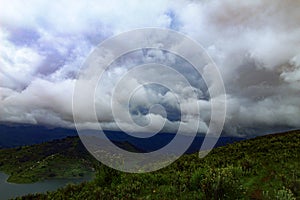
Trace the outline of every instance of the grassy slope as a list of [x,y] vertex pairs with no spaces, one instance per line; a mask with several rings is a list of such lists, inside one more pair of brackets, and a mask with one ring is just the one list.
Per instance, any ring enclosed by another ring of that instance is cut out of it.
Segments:
[[[81,142],[78,137],[70,136],[67,138],[30,146],[25,146],[16,148],[4,149],[0,149],[0,170],[10,175],[7,182],[20,183],[30,183],[46,179],[57,178],[79,178],[86,175],[90,175],[94,173],[94,168],[99,164],[87,151]],[[140,151],[126,142],[118,143],[118,145],[123,148],[135,152]]]
[[300,174],[299,159],[300,131],[292,131],[287,133],[265,136],[232,144],[212,150],[209,155],[202,159],[199,159],[197,154],[183,156],[177,161],[166,168],[155,172],[144,174],[134,174],[122,173],[108,168],[101,165],[97,168],[97,174],[95,180],[77,185],[70,185],[57,191],[45,194],[27,195],[22,199],[295,199],[299,199],[300,184],[299,180]]
[[28,183],[51,178],[75,178],[90,174],[93,172],[93,160],[79,141],[79,137],[70,137],[63,139],[36,145],[19,147],[20,148],[4,149],[0,150],[0,171],[3,171],[10,175],[8,181],[16,183]]

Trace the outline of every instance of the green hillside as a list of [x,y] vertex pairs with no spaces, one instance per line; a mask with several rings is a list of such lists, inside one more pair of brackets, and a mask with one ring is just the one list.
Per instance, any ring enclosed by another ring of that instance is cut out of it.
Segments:
[[93,174],[93,158],[89,155],[84,147],[81,143],[78,137],[67,137],[67,138],[44,143],[36,145],[19,147],[20,148],[4,149],[0,150],[0,170],[10,175],[8,181],[16,183],[29,183],[52,178],[75,178]]
[[[100,163],[90,155],[85,148],[78,137],[70,136],[66,138],[29,146],[24,146],[16,148],[0,149],[0,170],[10,175],[7,182],[18,183],[30,183],[46,179],[69,178],[80,178],[84,176],[89,176],[94,175],[95,169]],[[126,142],[117,144],[123,148],[136,152],[140,151]]]
[[[50,192],[43,194],[27,195],[19,199],[285,199],[300,199],[300,172],[299,161],[300,131],[292,131],[287,133],[264,136],[213,149],[205,158],[199,159],[197,154],[185,155],[168,167],[155,172],[143,174],[133,174],[123,173],[95,163],[84,155],[83,161],[78,160],[78,164],[86,167],[93,166],[96,171],[96,176],[92,181],[83,183],[78,185],[69,185],[54,192]],[[39,146],[43,149],[50,149],[58,143],[46,143]],[[31,147],[26,147],[19,150],[23,155],[27,155]],[[70,138],[65,140],[75,142],[79,139]],[[3,152],[0,152],[1,161],[3,157]],[[16,155],[16,149],[9,151],[14,151],[13,156]],[[75,149],[69,151],[65,150],[71,154]],[[6,169],[7,163],[1,169]],[[9,164],[13,167],[15,163]]]

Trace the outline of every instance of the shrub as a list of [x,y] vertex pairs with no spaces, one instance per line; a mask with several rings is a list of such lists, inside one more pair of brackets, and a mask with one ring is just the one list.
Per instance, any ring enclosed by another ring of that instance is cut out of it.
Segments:
[[192,189],[201,190],[205,195],[205,199],[237,199],[244,196],[245,190],[242,186],[240,179],[243,174],[242,167],[237,167],[229,166],[225,168],[209,169],[209,168],[197,170],[192,176],[190,183]]
[[291,190],[287,188],[283,187],[282,189],[278,190],[274,190],[273,192],[265,191],[263,193],[263,198],[267,200],[274,200],[272,199],[281,200],[296,200],[296,199],[293,194]]

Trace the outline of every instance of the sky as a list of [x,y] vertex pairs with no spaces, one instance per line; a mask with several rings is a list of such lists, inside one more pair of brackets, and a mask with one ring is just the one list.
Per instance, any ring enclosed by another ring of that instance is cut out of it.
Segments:
[[[168,1],[155,0],[149,1],[127,0],[76,1],[70,0],[55,1],[33,0],[23,1],[19,0],[2,0],[0,8],[0,123],[10,123],[41,124],[50,126],[74,128],[72,109],[72,97],[79,70],[94,48],[106,39],[126,31],[147,27],[168,28],[186,35],[201,44],[216,64],[221,73],[226,91],[226,104],[227,108],[224,132],[230,135],[246,135],[257,134],[256,130],[269,130],[279,128],[300,128],[300,1],[290,0],[258,1],[219,0],[195,1],[182,0]],[[156,62],[171,65],[190,81],[192,88],[187,88],[179,84],[173,94],[165,88],[157,85],[149,85],[141,88],[134,94],[129,108],[133,121],[140,125],[147,125],[147,117],[152,116],[153,126],[160,126],[161,121],[165,120],[164,131],[173,132],[177,129],[183,115],[178,106],[178,101],[183,102],[182,106],[193,111],[194,102],[199,104],[201,112],[184,122],[186,129],[196,123],[200,126],[198,132],[207,132],[210,110],[210,99],[207,90],[210,86],[205,84],[200,76],[195,74],[191,66],[169,52],[148,50],[134,52],[114,62],[107,71],[96,96],[99,122],[107,129],[117,130],[114,117],[106,104],[111,97],[111,92],[114,87],[113,83],[136,64]],[[163,74],[149,68],[146,75],[165,80],[166,83],[179,83],[176,76]],[[135,84],[144,77],[138,72],[124,83],[124,87]],[[83,117],[82,126],[90,126],[89,121]],[[160,104],[166,108],[162,111],[160,107],[150,107],[154,104]],[[125,126],[131,127],[132,123]]]

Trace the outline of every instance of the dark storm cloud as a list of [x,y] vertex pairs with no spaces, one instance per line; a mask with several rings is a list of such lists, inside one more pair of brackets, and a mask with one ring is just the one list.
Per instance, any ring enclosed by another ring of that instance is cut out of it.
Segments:
[[[225,131],[229,134],[237,134],[248,128],[260,128],[281,127],[300,128],[300,24],[299,1],[255,1],[220,0],[204,1],[153,1],[149,2],[131,1],[77,1],[65,0],[58,3],[32,0],[25,2],[13,0],[3,2],[0,11],[0,106],[0,121],[38,124],[43,123],[52,125],[73,127],[72,110],[72,93],[78,70],[93,48],[107,37],[135,28],[152,27],[170,28],[184,33],[201,44],[217,64],[222,74],[227,93],[227,113]],[[111,112],[104,109],[111,94],[112,83],[133,65],[145,62],[165,60],[167,55],[167,64],[171,64],[189,79],[195,89],[179,88],[176,92],[182,100],[184,109],[192,109],[192,101],[198,101],[201,113],[195,113],[195,117],[186,124],[201,122],[199,132],[206,131],[209,120],[210,105],[206,87],[201,78],[188,66],[163,52],[149,50],[115,64],[107,73],[107,78],[102,82],[108,87],[106,91],[101,92],[97,103],[105,111],[99,120],[109,128],[116,129]],[[173,116],[167,120],[166,129],[172,132],[178,125],[176,114],[178,108],[171,94],[158,92],[159,88],[141,88],[132,106],[135,120],[145,120],[150,113],[144,112],[151,104],[159,102],[168,107],[169,111]],[[148,75],[165,79],[173,84],[177,77],[158,75],[149,69]],[[161,113],[155,113],[158,125],[165,116]],[[138,79],[134,79],[127,83],[135,85]],[[87,120],[83,125],[91,126]],[[86,119],[83,112],[82,118]]]

